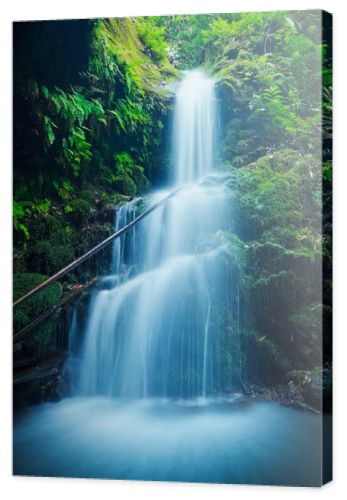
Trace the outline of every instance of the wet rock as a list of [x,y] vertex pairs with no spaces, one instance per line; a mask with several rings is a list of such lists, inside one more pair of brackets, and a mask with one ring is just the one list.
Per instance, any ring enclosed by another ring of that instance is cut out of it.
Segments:
[[301,402],[320,410],[322,400],[323,382],[321,370],[316,369],[314,370],[295,370],[286,374],[286,380],[290,379],[287,386],[291,385],[296,387],[301,396],[299,400],[294,394],[292,389],[293,400]]
[[289,402],[294,403],[304,403],[304,398],[301,390],[297,384],[293,381],[289,381],[285,389],[284,394],[285,397]]

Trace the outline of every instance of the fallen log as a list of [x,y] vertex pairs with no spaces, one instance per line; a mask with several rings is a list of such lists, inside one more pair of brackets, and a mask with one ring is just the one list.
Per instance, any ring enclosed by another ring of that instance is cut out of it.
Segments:
[[33,367],[16,371],[14,372],[13,379],[13,384],[15,385],[47,377],[58,374],[60,366],[64,363],[67,354],[64,352],[57,355],[51,357]]
[[13,384],[16,385],[23,383],[28,382],[39,379],[48,377],[53,375],[57,375],[59,371],[57,367],[45,371],[37,370],[33,370],[29,373],[14,375]]
[[78,287],[72,292],[58,303],[48,310],[39,316],[29,324],[18,332],[13,336],[13,342],[16,343],[29,333],[33,329],[59,309],[78,295],[97,283],[99,278],[96,277],[87,283]]
[[36,365],[40,362],[39,358],[26,358],[28,359],[14,360],[13,363],[13,368],[14,370],[18,370]]

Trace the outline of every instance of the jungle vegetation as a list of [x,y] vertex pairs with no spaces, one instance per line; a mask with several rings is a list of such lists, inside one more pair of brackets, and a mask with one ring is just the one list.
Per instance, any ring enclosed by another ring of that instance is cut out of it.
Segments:
[[[270,386],[279,380],[295,380],[301,385],[314,380],[321,364],[320,353],[321,317],[327,333],[331,322],[331,258],[332,108],[331,27],[326,19],[322,41],[318,11],[300,12],[287,12],[152,17],[138,18],[18,23],[14,24],[14,294],[16,298],[111,233],[114,205],[165,183],[169,176],[170,120],[175,82],[183,70],[201,66],[216,77],[222,116],[222,132],[219,165],[229,173],[230,194],[237,206],[239,224],[229,242],[242,253],[242,271],[245,288],[244,301],[249,323],[243,334],[247,351],[254,354],[243,361],[248,364],[249,382]],[[25,325],[30,316],[61,299],[62,289],[58,286],[15,312],[15,329]],[[43,350],[48,328],[55,327],[51,320],[43,334],[23,347],[33,353]],[[330,377],[331,339],[329,333],[324,337],[326,377]],[[322,265],[325,272],[323,301],[319,278]]]

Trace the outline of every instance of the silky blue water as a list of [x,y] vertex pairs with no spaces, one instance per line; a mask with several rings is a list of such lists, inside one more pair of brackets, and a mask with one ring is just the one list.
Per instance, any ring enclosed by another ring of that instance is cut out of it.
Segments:
[[14,437],[14,473],[28,475],[156,480],[202,482],[303,485],[310,486],[319,485],[321,476],[320,416],[284,407],[272,402],[253,402],[238,395],[230,400],[144,400],[131,402],[108,398],[75,398],[33,409],[16,422]]
[[[232,203],[222,175],[218,174],[214,160],[216,111],[214,81],[199,70],[186,73],[177,91],[174,121],[174,185],[183,187],[177,195],[114,243],[110,274],[102,280],[101,287],[92,297],[84,333],[79,331],[76,313],[71,326],[71,361],[78,366],[74,397],[28,410],[16,419],[14,429],[14,473],[30,475],[267,484],[319,485],[321,477],[321,416],[284,407],[272,402],[254,401],[235,393],[241,388],[242,372],[240,341],[242,318],[240,309],[241,271],[229,246],[227,232],[232,226]],[[117,208],[115,230],[119,229],[135,218],[141,204],[141,200],[134,200]],[[150,196],[146,203],[151,205],[167,194],[165,189]]]
[[[215,104],[214,81],[199,70],[186,73],[177,91],[174,121],[174,147],[173,154],[175,177],[174,185],[182,188],[178,194],[114,243],[111,274],[103,280],[103,289],[95,295],[90,307],[84,343],[82,347],[79,395],[106,395],[131,398],[164,397],[205,397],[235,390],[240,387],[240,363],[238,303],[239,290],[236,269],[231,267],[226,232],[231,224],[229,191],[223,184],[224,177],[217,173],[214,162],[215,138]],[[121,206],[116,213],[115,230],[120,229],[136,217],[138,199]],[[224,342],[226,327],[221,317],[227,314],[231,315],[230,337],[233,344],[228,359],[220,359],[220,347]],[[148,206],[156,203],[171,190],[157,191],[147,199]]]

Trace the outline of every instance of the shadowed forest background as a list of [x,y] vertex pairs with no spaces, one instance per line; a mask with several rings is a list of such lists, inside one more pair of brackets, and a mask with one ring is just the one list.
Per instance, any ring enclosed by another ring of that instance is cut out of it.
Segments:
[[[304,12],[283,12],[15,23],[14,33],[14,300],[111,234],[116,206],[136,196],[143,197],[153,189],[166,185],[170,178],[170,164],[172,113],[175,86],[184,70],[200,67],[215,77],[221,118],[218,156],[215,161],[226,173],[233,203],[234,231],[225,235],[242,279],[242,391],[320,408],[322,381],[329,401],[331,390],[331,283],[332,81],[329,19],[324,17],[324,36],[322,41],[318,11]],[[94,277],[106,273],[111,253],[106,249],[102,255],[70,274],[62,284],[56,283],[18,307],[14,314],[14,332],[20,330],[34,318],[59,301],[68,291]],[[65,351],[72,310],[69,306],[53,316],[24,339],[14,355],[19,367],[23,359],[41,359],[50,352]],[[35,380],[16,386],[15,405],[58,399],[68,392],[58,372],[51,379]],[[229,357],[233,324],[227,313],[221,312],[225,330],[224,345],[219,346],[222,363]],[[78,305],[85,309],[88,297]],[[322,372],[322,342],[325,349]],[[319,281],[323,265],[324,282]]]

